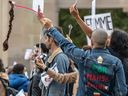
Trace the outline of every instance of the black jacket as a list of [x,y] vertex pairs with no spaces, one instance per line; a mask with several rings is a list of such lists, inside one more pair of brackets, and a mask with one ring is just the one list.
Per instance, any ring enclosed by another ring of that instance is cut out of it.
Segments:
[[37,74],[32,77],[30,83],[28,92],[28,96],[41,96],[41,89],[39,88],[39,84],[41,77],[41,73],[39,71]]

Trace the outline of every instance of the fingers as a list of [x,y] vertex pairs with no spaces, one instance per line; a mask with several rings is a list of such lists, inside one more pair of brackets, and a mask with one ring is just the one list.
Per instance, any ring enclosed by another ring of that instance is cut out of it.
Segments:
[[46,25],[46,21],[44,17],[43,19],[42,16],[38,15],[38,18],[41,24],[44,26]]
[[73,3],[75,4],[71,5],[70,9],[73,10],[78,9],[76,7],[77,3]]
[[40,19],[44,18],[44,16],[42,12],[41,11],[40,6],[38,6],[38,18]]
[[77,9],[78,10],[76,6],[76,4],[74,4],[70,7],[70,11],[71,15],[73,12],[76,13],[77,13]]
[[77,5],[78,0],[76,0],[74,4]]
[[70,9],[70,13],[72,13],[73,9],[73,5],[68,9]]
[[37,58],[35,63],[37,67],[43,69],[43,71],[46,67],[46,66],[43,61],[43,60],[38,58],[38,60]]
[[40,10],[38,10],[38,18],[41,23],[44,27],[48,29],[52,27],[53,27],[52,21],[50,19],[46,18],[43,17],[43,13],[40,12]]
[[42,63],[40,64],[44,64],[43,60],[40,58],[36,58],[36,63],[38,64]]
[[78,10],[76,5],[75,3],[73,7],[75,11],[76,10],[77,11]]
[[42,62],[40,59],[36,59],[35,62],[36,66],[40,68],[42,68],[43,63]]
[[45,28],[49,29],[49,28],[53,27],[53,24],[51,20],[47,18],[43,18],[45,19],[41,20]]
[[40,6],[38,6],[38,15],[37,13],[38,19],[39,19],[43,26],[47,28],[47,27],[51,27],[52,23],[52,21],[50,19],[46,18],[44,18],[44,16],[40,9]]

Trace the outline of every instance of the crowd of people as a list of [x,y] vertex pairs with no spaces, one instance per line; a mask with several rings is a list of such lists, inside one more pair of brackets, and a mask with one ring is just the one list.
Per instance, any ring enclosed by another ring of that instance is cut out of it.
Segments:
[[[68,38],[64,37],[62,31],[59,27],[55,27],[50,19],[44,17],[42,13],[38,11],[38,18],[42,26],[44,27],[43,32],[42,42],[38,44],[37,43],[35,48],[29,57],[29,59],[34,65],[33,69],[31,69],[31,73],[29,79],[25,74],[25,68],[24,64],[17,63],[7,70],[5,70],[4,65],[0,59],[0,88],[1,96],[11,96],[9,95],[16,96],[17,93],[23,90],[25,96],[128,96],[128,90],[127,92],[128,86],[128,33],[123,31],[119,29],[115,29],[109,38],[107,33],[104,29],[100,29],[100,28],[93,30],[89,27],[87,25],[81,18],[75,4],[70,7],[70,12],[77,22],[83,31],[91,40],[91,46],[86,46],[81,49],[75,46],[72,41],[68,36]],[[73,94],[74,84],[79,76],[78,84],[78,88],[76,88],[77,94]]]

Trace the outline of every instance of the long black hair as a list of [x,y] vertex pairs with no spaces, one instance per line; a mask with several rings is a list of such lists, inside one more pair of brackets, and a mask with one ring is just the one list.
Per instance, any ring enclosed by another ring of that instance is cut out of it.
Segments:
[[128,33],[119,29],[115,29],[111,36],[110,47],[122,57],[124,58],[128,58]]
[[11,33],[12,27],[12,22],[14,19],[14,5],[11,0],[10,2],[9,0],[9,3],[11,7],[10,11],[9,12],[10,17],[9,24],[9,28],[5,41],[3,43],[3,50],[6,51],[7,51],[8,47],[8,41]]

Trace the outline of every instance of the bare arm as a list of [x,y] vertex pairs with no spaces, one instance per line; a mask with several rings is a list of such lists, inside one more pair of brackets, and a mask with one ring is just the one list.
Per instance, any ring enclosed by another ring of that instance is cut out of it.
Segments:
[[90,38],[91,38],[92,33],[92,29],[88,27],[86,23],[82,20],[79,14],[79,13],[78,9],[77,9],[75,4],[73,4],[70,8],[70,12],[71,14],[75,19],[85,34]]

